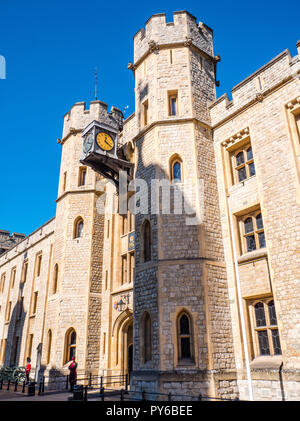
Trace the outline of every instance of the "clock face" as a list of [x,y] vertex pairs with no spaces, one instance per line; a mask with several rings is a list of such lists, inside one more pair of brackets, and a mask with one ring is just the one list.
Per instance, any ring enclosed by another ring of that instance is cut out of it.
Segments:
[[102,149],[106,151],[110,151],[112,150],[114,146],[114,142],[110,135],[104,132],[101,132],[97,134],[97,138],[96,138],[98,146]]
[[92,147],[93,143],[93,135],[91,134],[89,134],[86,139],[84,143],[84,152],[89,152]]

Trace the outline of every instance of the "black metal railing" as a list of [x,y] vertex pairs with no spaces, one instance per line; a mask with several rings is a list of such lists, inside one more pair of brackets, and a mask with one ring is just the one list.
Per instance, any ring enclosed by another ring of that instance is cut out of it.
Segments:
[[[143,390],[135,390],[129,389],[129,379],[127,375],[97,376],[91,374],[77,378],[76,385],[83,385],[83,400],[96,399],[102,401],[113,396],[114,400],[127,401],[238,401],[239,397],[231,398],[227,398],[213,397],[201,394],[195,395],[187,395],[175,393],[162,393]],[[69,391],[69,376],[46,377],[44,375],[39,382],[34,382],[35,391],[37,387],[38,395],[46,393],[56,393]],[[5,380],[1,377],[0,382],[0,390],[12,391],[25,393],[27,384],[26,380],[22,381],[17,380],[13,381],[9,379]],[[124,386],[120,389],[106,387],[113,385]]]

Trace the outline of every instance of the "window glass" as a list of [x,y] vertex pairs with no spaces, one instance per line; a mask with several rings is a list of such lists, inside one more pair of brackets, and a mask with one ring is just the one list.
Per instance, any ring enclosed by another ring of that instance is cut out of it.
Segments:
[[256,216],[256,221],[257,229],[261,229],[263,228],[263,224],[262,215],[261,213]]
[[245,232],[246,234],[250,233],[254,231],[252,218],[250,217],[248,217],[244,222]]
[[189,324],[189,320],[187,316],[185,315],[183,315],[180,320],[180,333],[183,334],[188,334],[190,333]]
[[268,303],[269,317],[270,321],[270,325],[277,325],[277,321],[274,302],[273,300]]
[[191,358],[190,345],[190,338],[181,338],[181,357],[184,358]]
[[262,302],[260,302],[256,304],[254,308],[255,308],[255,310],[256,326],[258,327],[262,326],[266,326],[266,320],[265,315],[264,306]]
[[252,159],[253,159],[252,148],[253,147],[251,147],[247,149],[247,159],[248,161]]
[[177,101],[176,97],[172,97],[171,100],[171,115],[176,116],[177,108],[176,110],[177,106],[176,108]]
[[175,162],[173,166],[173,178],[174,176],[173,180],[176,182],[181,182],[181,164],[179,162]]
[[241,152],[239,152],[236,156],[236,166],[238,166],[244,163],[244,154],[242,150]]
[[249,163],[249,170],[250,176],[254,176],[255,174],[255,166],[253,161],[250,165]]
[[243,167],[239,169],[238,170],[238,176],[239,182],[240,182],[246,179],[247,177],[246,173],[246,169],[247,168]]
[[270,350],[269,346],[267,330],[261,330],[263,331],[258,331],[258,339],[259,343],[260,355],[270,355]]
[[274,352],[275,355],[281,355],[281,346],[280,344],[279,333],[277,329],[272,329],[272,337]]
[[259,245],[260,248],[264,248],[266,245],[265,239],[265,235],[264,232],[260,232],[262,233],[258,233]]

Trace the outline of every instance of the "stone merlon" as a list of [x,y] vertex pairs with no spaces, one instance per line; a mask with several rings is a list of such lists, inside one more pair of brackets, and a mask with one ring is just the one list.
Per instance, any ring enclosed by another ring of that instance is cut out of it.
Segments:
[[137,63],[141,57],[145,55],[151,46],[156,45],[183,44],[188,41],[208,55],[213,57],[213,47],[212,40],[213,30],[200,21],[197,25],[196,18],[187,11],[179,11],[173,13],[173,22],[166,22],[166,17],[165,13],[152,15],[145,24],[145,28],[141,28],[134,36],[134,63]]

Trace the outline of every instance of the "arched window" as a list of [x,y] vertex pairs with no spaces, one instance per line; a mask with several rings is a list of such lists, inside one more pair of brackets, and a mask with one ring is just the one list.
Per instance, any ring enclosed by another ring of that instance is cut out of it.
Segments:
[[73,357],[75,357],[76,351],[76,333],[74,329],[72,328],[68,330],[65,337],[65,353],[64,364],[65,364],[72,360]]
[[54,295],[57,291],[58,277],[58,264],[55,264],[53,274],[53,285],[52,292]]
[[143,256],[144,262],[152,260],[151,259],[151,226],[149,221],[147,220],[145,220],[142,231],[143,239]]
[[183,312],[178,317],[177,321],[178,343],[178,359],[179,363],[182,362],[193,362],[194,358],[193,353],[193,342],[192,338],[191,319],[187,313]]
[[151,361],[152,357],[152,353],[151,338],[152,337],[151,330],[151,320],[150,316],[148,312],[146,312],[144,316],[143,324],[144,334],[144,362]]
[[51,354],[52,338],[52,332],[49,328],[47,336],[47,364],[49,364],[51,358]]
[[177,155],[175,155],[170,161],[170,179],[175,183],[181,183],[182,181],[182,162],[181,158]]
[[74,238],[79,238],[83,236],[83,233],[84,223],[82,218],[77,218],[74,225]]

